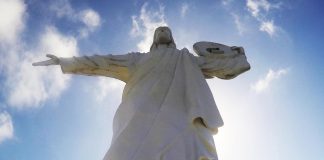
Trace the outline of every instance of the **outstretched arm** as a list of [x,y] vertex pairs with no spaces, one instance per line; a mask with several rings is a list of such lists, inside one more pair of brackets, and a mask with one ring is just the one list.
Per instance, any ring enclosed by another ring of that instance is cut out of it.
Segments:
[[106,76],[115,78],[121,80],[125,82],[129,79],[130,73],[134,68],[133,66],[137,60],[140,56],[140,53],[130,53],[125,55],[99,55],[87,56],[67,58],[59,58],[53,55],[47,55],[50,59],[50,60],[33,63],[34,66],[60,65],[62,69],[63,73],[75,74],[95,76]]

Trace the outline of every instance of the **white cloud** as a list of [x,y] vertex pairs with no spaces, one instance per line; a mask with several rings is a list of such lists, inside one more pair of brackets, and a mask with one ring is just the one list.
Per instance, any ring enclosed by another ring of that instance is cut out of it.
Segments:
[[23,1],[14,0],[8,1],[0,0],[0,8],[3,12],[0,16],[0,38],[1,42],[0,51],[0,72],[4,75],[3,84],[1,90],[4,94],[8,105],[12,107],[20,108],[31,107],[36,107],[46,100],[58,97],[62,91],[66,88],[70,77],[62,74],[60,70],[56,67],[40,68],[32,67],[31,63],[38,60],[44,60],[47,53],[51,53],[61,57],[77,55],[78,50],[77,46],[77,42],[74,37],[66,36],[60,33],[53,27],[47,27],[45,31],[41,36],[36,48],[28,48],[28,43],[21,41],[21,34],[23,31],[25,24],[26,14],[26,6]]
[[133,25],[131,31],[130,30],[130,35],[134,37],[141,37],[142,39],[137,45],[138,49],[142,52],[147,52],[152,44],[154,32],[155,29],[160,26],[167,26],[167,24],[165,20],[164,8],[163,6],[159,6],[159,10],[149,10],[147,9],[148,3],[145,3],[142,7],[139,15],[132,16],[132,21]]
[[[72,36],[65,35],[61,33],[53,26],[47,26],[43,32],[40,37],[36,37],[36,44],[30,47],[28,42],[21,41],[21,34],[24,30],[26,15],[26,6],[23,1],[14,0],[10,1],[0,0],[0,9],[4,12],[0,16],[0,37],[1,43],[7,44],[10,43],[13,45],[0,45],[0,72],[3,77],[1,91],[5,95],[6,103],[9,107],[20,109],[32,108],[41,106],[45,101],[54,99],[59,97],[62,92],[66,89],[70,80],[70,75],[63,75],[59,66],[40,67],[33,67],[31,62],[46,60],[45,55],[50,53],[60,57],[69,57],[78,55],[78,51],[77,38]],[[99,14],[90,8],[79,11],[72,8],[68,0],[60,0],[50,4],[50,10],[54,11],[58,18],[66,18],[73,22],[79,22],[85,25],[79,29],[81,37],[86,37],[89,33],[95,31],[101,24],[101,20]],[[105,96],[103,91],[97,93],[99,98]],[[104,86],[103,89],[109,89]],[[109,84],[110,87],[115,88]]]
[[0,19],[0,45],[12,44],[16,42],[19,34],[20,34],[24,27],[24,25],[26,5],[22,0],[0,0],[0,12],[1,10]]
[[269,11],[272,6],[271,3],[270,3],[266,0],[247,0],[246,7],[247,5],[248,9],[254,17],[259,17],[259,14],[261,10],[263,10],[267,12]]
[[90,29],[94,29],[98,27],[100,24],[100,17],[98,13],[91,9],[85,9],[87,10],[83,10],[80,14],[81,19],[83,23],[87,25]]
[[233,0],[223,0],[221,1],[223,5],[227,5],[231,3]]
[[82,11],[81,11],[79,15],[80,16],[80,20],[88,27],[85,28],[80,29],[81,37],[87,37],[89,33],[94,32],[101,24],[101,20],[99,14],[95,11],[91,9],[87,9]]
[[[3,68],[5,75],[5,85],[4,85],[7,97],[7,102],[9,106],[17,108],[36,107],[40,106],[40,104],[49,99],[56,99],[67,86],[70,79],[68,75],[63,75],[61,71],[58,67],[32,67],[32,62],[46,59],[45,54],[49,53],[54,54],[60,57],[68,57],[77,55],[78,53],[77,41],[74,37],[66,36],[60,33],[53,27],[47,27],[45,31],[40,38],[37,48],[31,49],[23,48],[20,46],[15,46],[21,49],[11,49],[10,55],[15,58],[7,56],[2,57],[7,61]],[[30,50],[26,52],[22,50]]]
[[137,17],[138,16],[133,16],[131,17],[132,21],[132,27],[130,33],[131,36],[135,37],[140,36],[140,31],[141,33],[140,29],[141,30],[140,26],[139,22],[140,23]]
[[181,15],[182,18],[185,17],[189,8],[189,5],[187,3],[183,3],[181,6],[181,13],[180,11]]
[[114,79],[106,77],[99,77],[97,82],[96,83],[95,88],[91,88],[92,91],[95,96],[96,100],[100,102],[101,102],[109,95],[108,99],[111,96],[116,96],[116,92],[117,93],[121,95],[123,93],[118,93],[118,91],[122,91],[123,85],[124,87],[124,82]]
[[280,78],[288,73],[289,69],[285,68],[287,69],[280,69],[276,71],[269,69],[269,70],[265,77],[264,77],[260,79],[254,84],[251,85],[251,89],[257,92],[258,93],[263,91],[267,89],[273,81]]
[[71,6],[71,5],[68,0],[58,0],[54,2],[49,6],[50,10],[54,11],[54,12],[59,18],[66,17],[72,19],[76,19],[77,17],[74,10]]
[[94,10],[89,8],[82,10],[78,11],[71,7],[70,1],[66,0],[58,0],[60,1],[56,1],[51,4],[50,9],[55,12],[57,17],[62,18],[64,17],[69,19],[72,21],[77,22],[81,22],[85,25],[79,28],[79,30],[80,38],[84,38],[89,36],[88,35],[96,30],[101,24],[101,18],[99,14]]
[[233,9],[233,6],[230,4],[234,1],[232,0],[222,0],[221,3],[222,1],[223,7],[227,10],[225,11],[229,12],[232,17],[234,21],[235,26],[238,32],[238,34],[242,36],[244,33],[248,31],[247,24],[246,26],[244,16],[241,15],[237,9]]
[[242,34],[246,31],[246,27],[245,29],[243,22],[242,24],[240,17],[236,14],[233,13],[231,14],[234,19],[234,22],[236,27],[239,34],[240,35],[244,35]]
[[1,112],[0,110],[0,143],[1,143],[5,140],[13,138],[14,134],[14,129],[11,116],[7,112],[3,111]]
[[267,17],[267,13],[272,9],[276,9],[280,8],[281,4],[282,3],[273,4],[275,3],[270,3],[269,1],[265,0],[247,0],[246,3],[247,8],[248,10],[256,20],[260,23],[259,30],[265,32],[271,37],[277,32],[277,30],[279,27],[275,25],[273,20],[269,21],[266,17]]
[[276,32],[277,28],[274,24],[273,21],[263,21],[261,24],[260,28],[259,28],[260,30],[265,32],[269,34],[271,36],[273,36]]

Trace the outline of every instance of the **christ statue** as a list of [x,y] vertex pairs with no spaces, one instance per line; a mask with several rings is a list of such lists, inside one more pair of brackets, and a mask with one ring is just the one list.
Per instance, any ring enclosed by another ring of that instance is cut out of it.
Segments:
[[194,50],[198,55],[194,55],[185,48],[181,50],[177,49],[171,31],[168,27],[163,26],[156,29],[154,34],[153,41],[149,52],[145,53],[133,52],[122,55],[99,55],[65,58],[60,58],[53,55],[46,55],[51,59],[32,64],[36,66],[60,65],[63,73],[112,77],[125,82],[121,103],[116,112],[113,121],[113,134],[111,145],[103,160],[218,160],[217,156],[213,136],[218,132],[218,128],[222,126],[223,122],[206,79],[216,77],[223,79],[231,79],[250,69],[250,65],[247,60],[244,51],[242,47],[230,47],[216,43],[208,42],[199,42],[194,45]]

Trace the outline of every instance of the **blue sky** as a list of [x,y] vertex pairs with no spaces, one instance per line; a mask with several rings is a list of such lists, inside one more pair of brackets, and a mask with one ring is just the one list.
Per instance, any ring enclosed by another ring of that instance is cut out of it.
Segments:
[[203,0],[187,1],[157,0],[149,1],[139,0],[127,1],[59,0],[55,1],[27,0],[0,0],[0,160],[89,160],[102,159],[109,146],[112,133],[112,118],[121,98],[123,83],[111,78],[63,75],[59,67],[31,67],[32,62],[46,59],[45,54],[51,53],[61,57],[66,57],[99,54],[123,54],[133,51],[148,52],[155,27],[167,24],[172,30],[178,49],[185,47],[192,51],[192,45],[198,41],[212,41],[234,46],[243,46],[251,66],[251,70],[232,80],[210,79],[208,82],[225,123],[215,138],[218,155],[220,160],[285,160],[289,159],[300,160],[320,160],[324,158],[324,104],[324,80],[323,49],[324,23],[322,7],[323,1],[289,0],[239,0]]

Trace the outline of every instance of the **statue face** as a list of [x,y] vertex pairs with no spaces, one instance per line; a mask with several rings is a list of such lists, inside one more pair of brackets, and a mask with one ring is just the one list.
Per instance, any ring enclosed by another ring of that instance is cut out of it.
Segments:
[[158,44],[167,44],[172,42],[171,34],[171,30],[167,27],[160,27],[156,29],[155,32],[154,41]]

